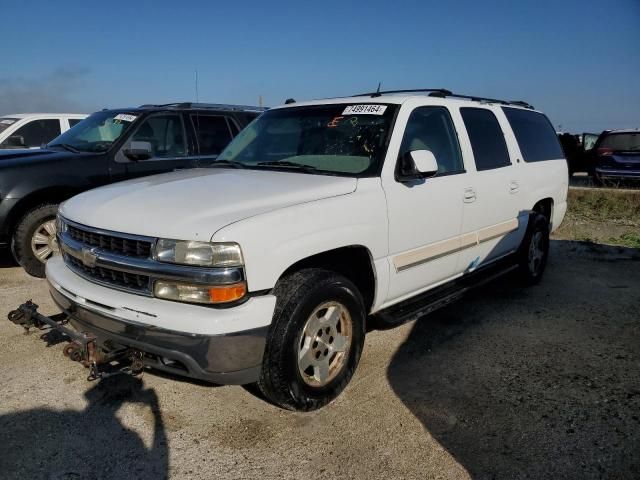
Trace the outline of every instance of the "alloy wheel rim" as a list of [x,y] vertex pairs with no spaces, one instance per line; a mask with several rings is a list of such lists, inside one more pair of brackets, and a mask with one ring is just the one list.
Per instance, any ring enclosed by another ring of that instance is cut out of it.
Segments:
[[298,339],[297,360],[299,373],[306,384],[313,387],[323,387],[332,381],[344,368],[347,362],[352,340],[353,326],[351,316],[346,307],[338,302],[333,301],[324,303],[316,308],[309,317]]
[[56,236],[56,229],[55,220],[51,219],[40,224],[33,234],[31,241],[31,248],[34,255],[40,262],[44,263],[53,255],[59,252],[59,249]]
[[537,275],[540,269],[544,257],[543,236],[542,231],[536,231],[533,235],[529,247],[529,268],[532,274]]

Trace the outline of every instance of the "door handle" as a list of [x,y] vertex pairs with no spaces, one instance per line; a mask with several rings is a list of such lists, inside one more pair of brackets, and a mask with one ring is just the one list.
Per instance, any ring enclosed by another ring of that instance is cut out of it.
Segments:
[[465,188],[464,193],[464,202],[466,203],[470,203],[475,201],[476,199],[476,193],[474,189],[472,188]]
[[516,181],[511,181],[510,186],[510,193],[512,193],[513,194],[518,192],[519,190],[519,183]]

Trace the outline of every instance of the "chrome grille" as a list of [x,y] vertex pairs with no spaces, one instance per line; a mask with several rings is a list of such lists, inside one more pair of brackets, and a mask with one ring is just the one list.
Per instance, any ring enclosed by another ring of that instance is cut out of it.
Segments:
[[150,291],[150,278],[149,276],[120,271],[102,267],[89,267],[85,265],[79,260],[71,255],[65,254],[65,261],[70,268],[80,274],[93,280],[122,288],[128,290],[133,290],[142,293],[146,293]]
[[152,242],[150,241],[126,238],[86,229],[73,225],[67,225],[67,233],[71,238],[88,246],[97,247],[104,251],[139,258],[149,258],[151,254]]

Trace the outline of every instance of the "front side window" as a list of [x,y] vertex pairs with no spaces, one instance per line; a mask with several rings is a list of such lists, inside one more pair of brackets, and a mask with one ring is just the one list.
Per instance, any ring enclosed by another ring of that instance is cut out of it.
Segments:
[[502,107],[504,112],[514,133],[524,160],[526,162],[533,162],[565,158],[557,136],[551,124],[546,116],[538,112],[514,108]]
[[231,132],[228,124],[228,120],[223,116],[217,116],[198,114],[190,116],[197,136],[199,148],[199,154],[204,155],[217,155],[228,145],[232,138]]
[[14,132],[13,136],[18,136],[23,138],[23,145],[26,147],[39,147],[47,143],[60,135],[60,123],[58,119],[42,119],[38,120],[33,120],[19,128]]
[[106,152],[129,128],[134,123],[137,118],[137,114],[118,111],[100,111],[91,115],[75,127],[68,130],[57,138],[56,140],[47,146],[54,147],[58,146],[76,151],[99,153]]
[[438,165],[438,175],[463,172],[464,168],[456,133],[448,110],[444,107],[418,107],[411,113],[405,131],[400,151],[401,156],[411,151],[418,150],[430,150],[434,155]]
[[217,161],[235,162],[246,168],[262,168],[285,169],[307,173],[359,176],[372,176],[378,174],[386,153],[389,130],[397,105],[351,104],[331,104],[325,105],[281,108],[267,111],[255,120],[236,137],[219,156]]
[[76,125],[82,121],[82,119],[70,119],[72,118],[68,119],[69,124],[70,128],[72,128]]
[[481,108],[461,108],[460,110],[471,144],[476,167],[478,171],[500,168],[511,164],[509,155],[503,133],[495,115],[490,110]]
[[130,140],[148,142],[151,144],[152,154],[152,158],[170,158],[184,156],[186,155],[186,149],[185,136],[181,116],[172,114],[166,115],[157,115],[150,117],[144,121],[132,136]]

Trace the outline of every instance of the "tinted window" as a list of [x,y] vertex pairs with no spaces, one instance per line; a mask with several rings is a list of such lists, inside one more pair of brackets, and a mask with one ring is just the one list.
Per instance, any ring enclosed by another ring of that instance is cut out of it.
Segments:
[[461,108],[461,114],[470,139],[471,144],[477,170],[479,171],[503,167],[511,164],[504,136],[499,124],[495,116],[490,110],[477,108]]
[[615,151],[640,151],[640,132],[636,133],[622,133],[610,134],[604,137],[599,147],[602,148],[609,148]]
[[19,128],[13,135],[24,137],[24,145],[27,147],[38,147],[49,142],[61,134],[59,119],[43,119],[41,120],[34,120]]
[[464,171],[463,164],[455,130],[448,110],[443,107],[419,107],[412,112],[408,121],[401,147],[400,154],[403,155],[410,151],[417,150],[430,150],[434,155],[438,164],[438,174],[458,172]]
[[503,107],[504,112],[516,137],[524,161],[531,162],[564,158],[564,156],[556,134],[552,126],[546,116],[540,113],[534,111]]
[[149,118],[141,125],[131,139],[131,141],[141,141],[150,142],[154,158],[172,158],[186,155],[185,138],[181,117],[177,115],[157,115]]
[[232,138],[228,123],[226,118],[222,116],[200,115],[191,115],[191,118],[195,129],[196,129],[201,155],[217,155],[225,148]]
[[68,119],[68,120],[70,127],[71,128],[75,126],[77,124],[83,120],[81,119]]

